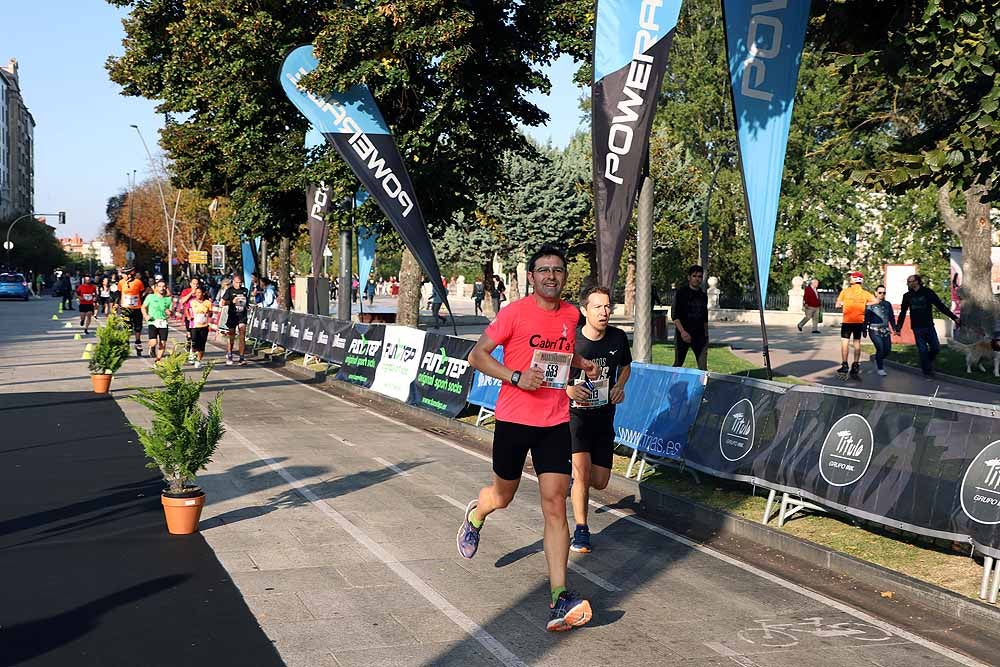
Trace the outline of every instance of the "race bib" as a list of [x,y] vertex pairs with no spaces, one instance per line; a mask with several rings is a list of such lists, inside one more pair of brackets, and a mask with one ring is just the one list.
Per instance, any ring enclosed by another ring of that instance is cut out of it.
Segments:
[[236,312],[241,313],[245,311],[247,301],[243,296],[239,296],[233,299],[233,304]]
[[[571,407],[586,409],[591,409],[606,406],[609,401],[609,379],[591,380],[590,397],[583,401],[571,401]],[[573,382],[574,386],[583,384],[587,381],[578,379]]]
[[151,321],[151,325],[156,328],[161,329],[165,329],[169,326],[166,319],[156,319]]
[[80,301],[84,303],[91,303],[94,299],[94,295],[91,293],[84,293],[80,295]]
[[548,352],[535,349],[530,367],[541,370],[544,377],[542,387],[558,389],[562,389],[566,387],[570,371],[573,355],[568,353]]
[[208,314],[204,313],[195,313],[193,321],[195,327],[207,326],[208,322]]
[[122,305],[128,307],[139,307],[139,295],[122,295]]

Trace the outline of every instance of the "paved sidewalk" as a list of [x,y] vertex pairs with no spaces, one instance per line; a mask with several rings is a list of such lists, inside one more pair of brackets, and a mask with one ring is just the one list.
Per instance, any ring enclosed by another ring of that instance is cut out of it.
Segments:
[[[480,552],[473,561],[462,560],[455,551],[455,535],[465,504],[491,476],[488,458],[460,443],[256,366],[220,366],[209,380],[210,393],[225,391],[223,406],[228,432],[212,465],[199,479],[209,496],[200,532],[234,581],[269,639],[289,667],[536,665],[565,666],[731,665],[760,666],[983,665],[939,646],[963,626],[957,619],[911,634],[778,576],[765,574],[732,557],[689,541],[632,515],[630,502],[591,511],[596,552],[572,557],[571,585],[592,600],[596,616],[586,628],[558,634],[544,632],[548,595],[541,544],[541,518],[536,483],[526,478],[513,505],[486,520]],[[50,305],[24,304],[25,318],[8,327],[10,304],[0,304],[0,345],[6,350],[0,374],[0,391],[80,390],[89,384],[83,362],[75,361],[83,345],[49,323]],[[146,359],[130,359],[116,382],[115,397],[129,419],[144,419],[143,409],[124,399],[128,386],[155,383]],[[144,656],[113,654],[103,662],[82,660],[75,665],[142,665]],[[27,368],[11,358],[46,365]]]

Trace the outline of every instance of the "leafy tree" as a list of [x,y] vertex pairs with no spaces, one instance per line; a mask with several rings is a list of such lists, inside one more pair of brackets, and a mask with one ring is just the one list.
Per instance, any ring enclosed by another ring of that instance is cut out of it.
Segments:
[[15,214],[7,218],[0,219],[0,233],[6,241],[8,228],[10,231],[9,239],[14,243],[12,251],[0,250],[0,261],[12,270],[48,274],[54,269],[65,264],[68,258],[55,234],[55,229],[39,220],[28,217],[20,220],[10,229],[10,225],[22,214]]

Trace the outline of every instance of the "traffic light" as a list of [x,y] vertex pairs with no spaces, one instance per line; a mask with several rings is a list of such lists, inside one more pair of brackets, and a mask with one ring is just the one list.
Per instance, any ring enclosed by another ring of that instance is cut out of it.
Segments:
[[65,211],[60,211],[58,214],[58,224],[62,225],[66,224],[65,215],[66,217]]

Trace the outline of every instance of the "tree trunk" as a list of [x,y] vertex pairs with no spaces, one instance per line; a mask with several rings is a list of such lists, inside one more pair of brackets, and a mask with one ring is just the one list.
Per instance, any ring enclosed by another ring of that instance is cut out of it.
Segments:
[[494,285],[493,274],[493,264],[491,259],[483,263],[483,269],[485,296],[483,303],[483,311],[485,316],[492,320],[496,314],[493,307],[493,289]]
[[[965,341],[976,340],[993,333],[997,316],[995,298],[992,293],[991,279],[992,265],[991,257],[992,231],[989,219],[990,205],[983,201],[987,189],[980,185],[973,185],[962,193],[966,202],[966,213],[963,219],[953,209],[950,202],[950,185],[940,188],[938,194],[938,210],[947,227],[959,237],[962,250],[962,282],[959,289],[961,305],[960,320],[962,325],[956,336]],[[945,296],[941,299],[947,303],[949,297]]]
[[[596,243],[592,244],[589,244],[586,253],[589,270],[588,278],[584,282],[584,286],[594,285],[598,285],[597,257]],[[609,290],[613,286],[608,286]]]
[[414,327],[418,327],[419,311],[421,299],[421,281],[422,271],[415,258],[409,250],[404,248],[403,252],[399,277],[400,287],[397,303],[397,324]]
[[279,308],[286,310],[291,310],[290,271],[290,249],[291,243],[289,237],[282,237],[279,242],[278,273],[278,300]]
[[634,258],[630,258],[627,264],[627,269],[625,285],[624,301],[624,305],[626,316],[634,316],[636,286],[635,282],[636,276],[636,263]]
[[508,300],[511,302],[518,301],[521,297],[518,277],[517,266],[515,263],[513,271],[513,279],[508,281],[507,285],[508,289]]

